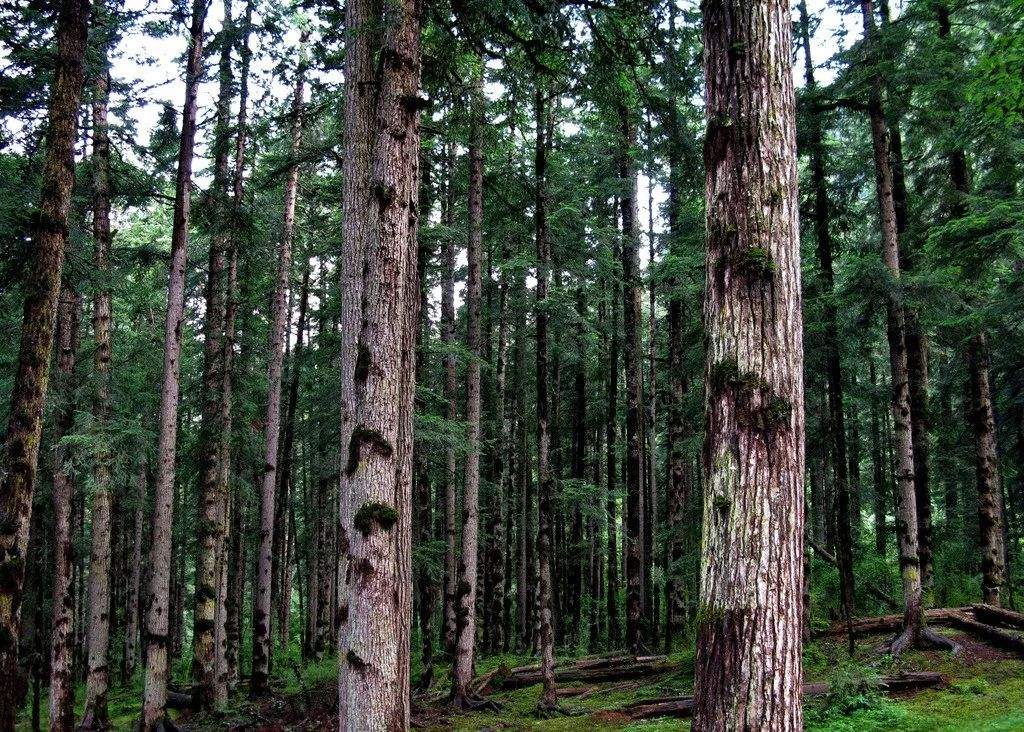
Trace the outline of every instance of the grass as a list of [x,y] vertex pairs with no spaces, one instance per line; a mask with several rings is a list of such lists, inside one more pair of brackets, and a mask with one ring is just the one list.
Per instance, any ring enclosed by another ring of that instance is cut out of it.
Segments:
[[[1024,663],[1015,659],[980,660],[968,665],[940,652],[909,652],[897,662],[887,658],[875,658],[870,664],[850,660],[840,645],[813,643],[804,650],[805,679],[830,681],[833,690],[827,699],[811,701],[805,707],[806,729],[813,732],[889,732],[1007,732],[1024,729]],[[629,703],[650,697],[691,693],[693,673],[693,649],[673,654],[678,671],[635,686],[605,685],[584,698],[568,697],[561,702],[573,715],[539,721],[533,714],[540,690],[539,685],[496,694],[492,697],[502,705],[501,711],[456,715],[441,707],[437,711],[449,719],[451,725],[432,728],[462,731],[487,729],[538,730],[549,732],[625,730],[629,732],[663,732],[690,729],[688,720],[661,719],[630,723],[613,711]],[[333,691],[336,675],[336,660],[332,657],[297,668],[286,657],[277,661],[274,685],[278,708],[301,706],[304,693],[319,700]],[[870,678],[895,673],[902,669],[926,669],[940,671],[951,679],[947,687],[894,699],[870,690]],[[128,684],[112,688],[109,705],[113,730],[130,729],[138,716],[141,697],[141,675]],[[239,697],[219,717],[193,721],[192,729],[223,729],[226,720],[255,720],[256,704]],[[508,654],[479,659],[478,672],[483,674],[502,666],[513,667],[536,661],[528,656]],[[439,664],[435,670],[435,697],[442,696],[450,681],[448,666]],[[85,688],[77,689],[77,719],[81,718]],[[47,724],[45,690],[41,709],[44,729]],[[29,730],[27,708],[18,730]],[[863,646],[858,658],[867,657]],[[420,669],[413,668],[414,680]]]

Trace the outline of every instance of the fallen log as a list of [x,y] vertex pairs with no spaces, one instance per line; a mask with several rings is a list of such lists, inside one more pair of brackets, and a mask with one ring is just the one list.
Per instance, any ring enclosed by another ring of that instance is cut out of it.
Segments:
[[[570,666],[555,669],[556,681],[560,683],[573,682],[595,683],[630,680],[673,670],[676,666],[661,659],[660,661],[632,662],[624,665],[604,666],[593,668],[582,668]],[[543,682],[541,671],[537,670],[517,673],[492,680],[492,688],[507,690],[522,688]]]
[[[650,719],[660,717],[689,718],[693,713],[694,700],[692,696],[680,696],[644,700],[625,705],[619,710],[632,720]],[[899,693],[940,686],[944,681],[942,675],[936,672],[908,672],[900,676],[886,677],[879,680],[875,688],[888,693]],[[827,695],[830,688],[829,683],[818,682],[803,684],[803,699],[819,698]]]
[[951,619],[952,626],[981,637],[993,645],[1002,649],[1024,654],[1024,637],[1003,629],[977,621],[962,613],[955,613]]
[[[872,583],[860,580],[857,584],[864,587],[871,595],[893,610],[900,610],[902,606],[882,590]],[[815,553],[828,562],[838,567],[837,558],[816,542],[810,539],[807,539]]]
[[1024,613],[1022,613],[988,604],[979,603],[971,605],[971,609],[980,621],[985,621],[993,624],[997,624],[1020,630],[1024,630]]
[[[892,614],[856,620],[852,624],[853,635],[867,635],[886,632],[895,632],[902,628],[903,622],[903,615]],[[925,611],[925,618],[928,623],[945,624],[951,623],[954,615],[962,615],[970,612],[972,608],[938,608]],[[846,623],[838,622],[831,625],[827,630],[814,634],[819,637],[844,634],[848,632]]]

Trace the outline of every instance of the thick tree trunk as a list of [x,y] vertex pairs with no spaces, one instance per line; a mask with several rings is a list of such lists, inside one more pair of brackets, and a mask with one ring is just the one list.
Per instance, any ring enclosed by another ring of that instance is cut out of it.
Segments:
[[639,654],[644,645],[642,622],[643,618],[644,573],[643,521],[645,508],[642,483],[643,469],[643,421],[642,361],[640,341],[641,297],[639,282],[639,232],[637,214],[636,169],[631,157],[635,131],[628,109],[619,107],[620,128],[619,175],[625,187],[621,196],[624,348],[623,358],[626,381],[626,484],[626,532],[624,538],[624,549],[626,556],[626,645],[633,653]]
[[74,290],[64,285],[61,292],[57,315],[55,336],[57,345],[56,363],[57,371],[54,387],[56,413],[55,417],[53,487],[54,531],[53,610],[51,636],[49,707],[50,729],[55,732],[71,729],[74,724],[74,682],[72,664],[74,613],[73,579],[76,559],[75,542],[72,533],[72,509],[75,499],[76,486],[71,464],[71,449],[61,441],[74,427],[76,382],[75,375],[80,297]]
[[802,729],[801,688],[801,638],[804,460],[803,367],[794,91],[790,67],[791,39],[790,14],[787,0],[764,3],[755,10],[747,3],[719,0],[704,4],[704,33],[708,123],[705,149],[708,250],[705,320],[708,339],[704,461],[705,487],[701,601],[697,648],[694,729]]
[[258,695],[266,694],[271,660],[271,574],[277,471],[281,410],[281,389],[285,339],[285,320],[287,316],[287,292],[290,279],[299,173],[298,157],[302,138],[305,61],[305,37],[303,37],[295,83],[291,116],[291,159],[285,190],[282,239],[279,250],[275,289],[271,306],[271,328],[269,341],[268,390],[266,419],[264,462],[260,495],[260,534],[256,594],[254,606],[252,693]]
[[[892,647],[897,653],[909,643],[916,643],[924,626],[922,607],[922,588],[917,538],[918,526],[914,474],[914,454],[911,430],[911,414],[904,309],[897,293],[891,292],[887,298],[887,336],[890,354],[890,361],[898,507],[897,520],[899,551],[905,609],[904,630]],[[875,167],[877,195],[879,203],[882,234],[883,259],[893,277],[898,278],[900,274],[900,256],[891,162],[889,155],[889,135],[881,99],[881,79],[876,76],[872,81],[869,108]],[[876,34],[872,0],[862,0],[861,6],[869,55],[875,56]]]
[[202,71],[203,30],[207,11],[206,0],[194,0],[185,76],[186,80],[177,173],[165,326],[164,363],[158,422],[157,462],[149,561],[149,578],[146,603],[145,646],[146,669],[144,699],[141,724],[143,732],[155,730],[165,721],[167,697],[171,574],[172,570],[172,540],[181,348],[186,262],[190,213],[193,155],[195,143],[198,87]]
[[548,331],[548,296],[551,256],[547,224],[547,208],[548,204],[547,175],[549,101],[544,83],[538,77],[536,81],[535,102],[536,140],[535,147],[535,228],[537,253],[536,326],[537,435],[538,445],[537,479],[538,493],[538,525],[536,550],[538,570],[538,611],[542,690],[537,709],[544,713],[556,709],[558,704],[554,670],[554,639],[552,609],[552,575],[551,566],[554,529],[554,483],[550,462],[550,419]]
[[[343,372],[343,394],[353,395],[351,429],[344,429],[341,525],[341,549],[347,554],[342,573],[339,663],[339,728],[343,730],[404,729],[409,726],[409,629],[411,618],[412,423],[418,295],[416,268],[419,137],[420,7],[416,0],[402,0],[378,10],[371,1],[355,0],[346,7],[346,24],[351,34],[346,60],[345,183],[343,195],[346,241],[359,255],[356,276],[363,281],[356,300],[345,300],[341,327],[357,322],[353,351],[342,356],[353,368]],[[381,28],[381,37],[367,30]]]
[[193,619],[193,707],[205,711],[213,710],[218,699],[226,699],[226,688],[218,691],[219,681],[216,670],[216,612],[222,598],[219,591],[220,577],[220,556],[226,532],[221,460],[227,457],[222,452],[222,408],[225,350],[226,267],[229,232],[228,211],[230,110],[233,85],[231,69],[231,0],[225,0],[219,67],[219,95],[217,100],[214,151],[214,172],[211,196],[217,213],[216,230],[211,238],[209,255],[204,322],[204,358],[202,388],[202,420],[199,444],[200,458],[200,479],[195,604]]
[[46,155],[42,179],[42,193],[32,232],[34,258],[24,283],[25,298],[16,372],[14,376],[8,423],[0,459],[0,567],[3,577],[0,583],[0,729],[14,728],[14,717],[26,688],[26,679],[17,659],[23,584],[42,421],[63,264],[68,237],[68,216],[74,179],[74,149],[77,127],[77,116],[84,78],[83,60],[85,53],[89,0],[61,0],[57,12],[57,51],[49,105]]
[[981,560],[983,601],[987,604],[1000,607],[1002,590],[1006,580],[1006,571],[1004,557],[1002,495],[994,416],[990,384],[988,347],[985,333],[979,333],[972,338],[968,346],[968,365],[971,399],[970,423],[974,433],[976,449],[976,484],[978,496],[978,513]]
[[473,81],[470,103],[471,109],[469,151],[469,229],[467,259],[468,268],[466,293],[467,325],[466,407],[467,449],[464,475],[463,514],[460,570],[456,596],[457,637],[452,686],[452,700],[458,707],[469,707],[469,685],[473,676],[475,651],[477,570],[479,530],[480,439],[481,433],[481,387],[480,368],[481,346],[481,277],[483,202],[483,135],[484,117],[483,80],[482,75]]

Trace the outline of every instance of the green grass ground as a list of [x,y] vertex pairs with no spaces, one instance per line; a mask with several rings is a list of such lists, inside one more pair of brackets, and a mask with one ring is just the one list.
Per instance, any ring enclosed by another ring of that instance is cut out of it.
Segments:
[[[854,663],[840,646],[827,642],[812,643],[805,652],[805,679],[830,682],[832,691],[827,698],[810,702],[805,706],[806,728],[812,731],[863,732],[1006,732],[1024,730],[1024,662],[958,634],[957,639],[966,643],[962,659],[953,659],[947,652],[909,652],[897,663],[873,653],[878,638],[861,643]],[[662,719],[631,723],[615,710],[631,702],[658,696],[689,694],[692,689],[693,671],[692,650],[671,656],[678,668],[657,678],[641,681],[588,685],[587,695],[566,697],[562,704],[572,715],[539,721],[533,714],[540,686],[493,694],[492,698],[501,704],[501,712],[458,714],[447,708],[443,696],[449,680],[446,668],[438,667],[434,692],[417,700],[414,716],[433,730],[542,730],[553,732],[585,729],[589,732],[612,730],[655,732],[690,729],[688,720]],[[330,726],[336,668],[333,658],[300,669],[279,663],[274,697],[258,704],[240,697],[218,718],[180,719],[191,730],[216,730],[234,726],[244,729],[281,722],[286,729],[319,729]],[[870,690],[872,679],[904,670],[937,670],[949,680],[946,687],[894,698]],[[113,689],[110,698],[111,721],[115,730],[129,730],[138,714],[141,691],[139,682]],[[482,675],[500,666],[512,667],[532,662],[528,657],[510,655],[481,659],[478,670]],[[28,708],[18,730],[30,730]],[[46,729],[45,689],[42,702],[43,725]],[[79,719],[83,691],[79,689]]]

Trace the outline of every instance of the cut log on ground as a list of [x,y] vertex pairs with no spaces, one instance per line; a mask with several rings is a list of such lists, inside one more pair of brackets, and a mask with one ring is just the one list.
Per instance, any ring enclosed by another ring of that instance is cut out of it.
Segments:
[[1021,613],[992,605],[979,603],[971,605],[971,609],[979,621],[1003,626],[1020,630],[1024,630],[1024,613]]
[[[556,668],[556,679],[559,683],[574,682],[592,683],[622,681],[658,674],[673,670],[677,667],[661,656],[653,657],[629,658],[617,663],[599,665],[595,667],[582,667],[571,665]],[[495,677],[491,682],[492,688],[504,690],[518,689],[543,682],[540,670],[528,669],[511,673],[501,678]]]
[[[693,712],[693,699],[690,695],[681,697],[666,697],[635,702],[622,707],[620,711],[632,720],[652,719],[660,717],[689,718]],[[944,683],[942,675],[936,672],[909,672],[899,676],[881,678],[875,688],[888,693],[898,693],[938,687]],[[803,686],[803,699],[824,697],[829,691],[829,683],[808,683]]]

